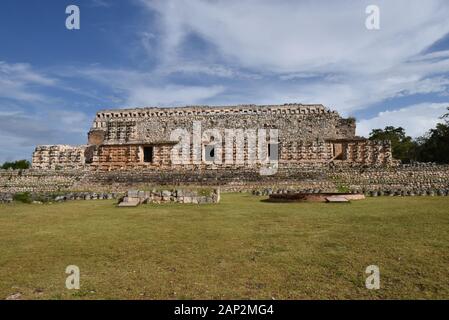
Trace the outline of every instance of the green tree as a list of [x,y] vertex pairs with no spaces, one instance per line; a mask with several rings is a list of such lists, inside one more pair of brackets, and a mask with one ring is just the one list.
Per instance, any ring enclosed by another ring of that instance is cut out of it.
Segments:
[[17,160],[19,161],[11,162],[6,162],[0,167],[3,169],[11,169],[9,168],[16,169],[26,169],[30,168],[31,165],[29,161],[27,160]]
[[418,144],[417,153],[417,160],[421,162],[449,163],[449,121],[446,120],[446,123],[438,123],[436,128],[429,130],[427,134],[417,139]]
[[373,129],[369,137],[370,140],[390,140],[392,145],[392,153],[394,158],[400,160],[405,163],[409,162],[416,159],[416,150],[417,144],[411,137],[406,135],[405,130],[401,127],[386,126],[385,129]]

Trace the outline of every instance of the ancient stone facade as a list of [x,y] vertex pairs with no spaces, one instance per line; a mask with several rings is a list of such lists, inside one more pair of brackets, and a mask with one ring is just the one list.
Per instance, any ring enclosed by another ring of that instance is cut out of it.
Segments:
[[[211,170],[243,170],[253,166],[262,166],[267,162],[276,162],[279,166],[338,163],[392,166],[398,164],[392,159],[390,141],[371,141],[355,136],[355,119],[343,119],[339,114],[320,105],[287,104],[261,106],[247,105],[224,107],[211,107],[205,106],[174,108],[151,108],[104,110],[97,113],[88,136],[88,145],[76,147],[60,146],[38,146],[33,156],[33,169],[83,168],[101,172],[121,170],[154,170],[158,171]],[[178,157],[183,161],[174,161]]]

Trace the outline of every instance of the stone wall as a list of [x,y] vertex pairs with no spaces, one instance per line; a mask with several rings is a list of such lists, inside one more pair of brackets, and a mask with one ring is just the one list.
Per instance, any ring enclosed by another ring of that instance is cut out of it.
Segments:
[[52,170],[30,169],[28,170],[0,170],[0,192],[10,193],[23,192],[51,192],[65,190],[74,190],[75,184],[86,177],[86,172],[82,170]]
[[362,191],[391,190],[406,190],[410,191],[415,190],[432,190],[445,189],[449,188],[449,165],[440,165],[422,164],[420,165],[401,165],[400,167],[380,168],[371,167],[359,168],[336,168],[330,171],[328,177],[338,185],[347,186],[352,189],[357,189]]
[[32,158],[32,167],[35,169],[77,169],[85,167],[86,164],[85,153],[87,146],[54,145],[53,145],[43,145],[36,147],[36,148]]
[[353,163],[369,165],[396,164],[392,156],[392,149],[390,141],[379,141],[361,140],[359,141],[354,141],[346,143],[343,143],[344,151],[343,160]]
[[114,170],[147,168],[152,169],[167,168],[171,168],[171,149],[172,145],[167,145],[161,144],[152,146],[153,150],[153,161],[150,163],[143,163],[143,153],[142,146],[133,144],[134,145],[102,145],[97,147],[97,151],[93,157],[93,162],[91,166],[92,170],[109,171]]
[[[334,149],[335,142],[320,141],[304,142],[299,141],[284,143],[279,145],[279,153],[278,163],[287,165],[322,164],[327,164],[331,162],[348,162],[366,165],[396,165],[397,163],[392,156],[391,143],[387,141],[354,140],[350,141],[339,142],[342,146],[342,153],[340,158],[336,156]],[[252,166],[256,170],[262,165],[258,162],[252,163],[248,161],[248,153],[244,154],[244,164],[236,164],[236,149],[234,144],[232,152],[235,161],[231,164],[225,163],[225,146],[221,148],[221,157],[222,161],[214,164],[204,161],[198,164],[191,163],[175,164],[172,161],[172,145],[168,144],[160,144],[158,145],[153,145],[153,159],[151,163],[143,163],[142,159],[143,155],[142,146],[136,145],[105,145],[99,146],[91,168],[101,171],[128,170],[139,169],[164,170],[208,170],[233,169],[246,170],[243,168]]]
[[31,192],[79,191],[112,192],[123,192],[134,188],[138,189],[161,185],[178,186],[221,186],[222,190],[229,190],[236,191],[245,189],[292,186],[299,190],[318,190],[328,192],[333,192],[343,188],[365,191],[388,190],[436,190],[449,188],[449,165],[402,165],[393,167],[383,166],[345,165],[335,163],[328,165],[318,165],[314,164],[298,166],[288,165],[280,166],[277,173],[271,176],[261,176],[258,171],[243,167],[239,170],[215,170],[211,169],[183,170],[165,170],[157,171],[148,169],[130,170],[121,170],[106,172],[84,170],[69,170],[65,171],[47,170],[0,170],[0,193]]

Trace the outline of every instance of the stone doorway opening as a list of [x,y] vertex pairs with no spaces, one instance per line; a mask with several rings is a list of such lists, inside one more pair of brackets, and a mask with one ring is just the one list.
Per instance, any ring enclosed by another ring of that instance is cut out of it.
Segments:
[[153,146],[144,146],[143,149],[143,162],[148,163],[153,163],[154,159],[154,150]]
[[334,156],[333,159],[338,160],[344,160],[344,148],[343,143],[334,143],[333,146],[333,152]]

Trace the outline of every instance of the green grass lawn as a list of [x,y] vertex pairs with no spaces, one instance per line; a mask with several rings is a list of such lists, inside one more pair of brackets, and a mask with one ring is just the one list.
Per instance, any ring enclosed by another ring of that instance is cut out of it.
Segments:
[[[373,198],[349,204],[294,203],[283,204],[261,202],[263,198],[242,194],[223,194],[221,203],[216,205],[146,205],[136,208],[115,208],[113,201],[78,201],[48,205],[0,204],[0,299],[20,292],[23,299],[110,299],[114,298],[147,299],[305,299],[313,298],[324,299],[434,298],[449,299],[449,197],[394,197]],[[81,270],[81,290],[67,290],[65,286],[65,267],[76,264]],[[365,268],[372,264],[380,266],[381,290],[367,290],[365,286]]]

